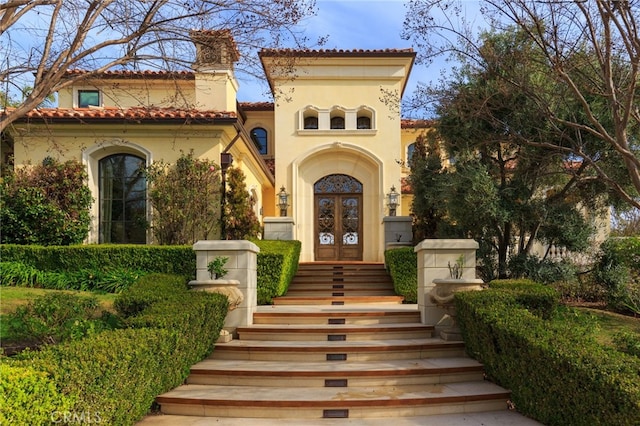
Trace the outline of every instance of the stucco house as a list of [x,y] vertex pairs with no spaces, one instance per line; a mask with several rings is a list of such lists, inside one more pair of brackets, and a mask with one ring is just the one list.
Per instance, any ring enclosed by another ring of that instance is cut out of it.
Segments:
[[[137,170],[156,161],[175,162],[182,153],[193,152],[195,157],[229,162],[243,170],[259,218],[268,224],[270,218],[283,221],[277,203],[280,190],[288,194],[288,207],[283,213],[294,238],[302,242],[301,261],[336,260],[382,261],[385,243],[383,218],[389,215],[387,197],[395,189],[399,194],[396,215],[409,215],[409,196],[400,194],[408,169],[401,165],[410,153],[410,146],[423,126],[401,119],[400,103],[416,54],[410,49],[358,50],[261,50],[260,59],[275,102],[245,103],[237,97],[238,85],[233,68],[240,55],[228,31],[200,31],[191,33],[197,54],[190,71],[110,71],[83,80],[58,93],[58,107],[35,109],[13,125],[4,136],[3,153],[17,165],[38,163],[48,156],[81,160],[87,167],[93,197],[92,224],[87,243],[153,243],[151,233],[139,225],[141,218],[153,220],[146,198],[146,182]],[[87,71],[70,70],[76,76]]]

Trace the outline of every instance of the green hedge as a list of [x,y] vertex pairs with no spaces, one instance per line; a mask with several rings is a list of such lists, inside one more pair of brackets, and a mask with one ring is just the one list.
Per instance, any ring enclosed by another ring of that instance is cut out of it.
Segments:
[[510,291],[518,304],[525,306],[539,316],[546,318],[550,318],[558,305],[561,297],[555,288],[540,284],[528,279],[504,279],[502,280],[494,280],[489,283],[489,288]]
[[[55,385],[62,401],[73,401],[68,407],[61,403],[55,413],[63,411],[74,416],[84,416],[104,424],[133,424],[146,415],[156,396],[181,384],[188,374],[190,366],[207,356],[212,351],[224,322],[228,307],[227,297],[216,294],[188,291],[183,277],[160,274],[153,274],[143,277],[117,299],[116,305],[129,328],[104,332],[84,339],[46,348],[39,352],[26,352],[14,359],[2,359],[14,367],[27,368],[35,372],[43,372]],[[52,422],[50,408],[41,411],[41,395],[32,394],[23,403],[3,406],[1,411],[10,425],[29,414],[29,424],[48,424]]]
[[385,251],[385,263],[393,281],[396,294],[404,297],[404,303],[417,303],[417,255],[412,247],[404,247]]
[[263,305],[270,304],[273,298],[284,295],[287,291],[289,285],[297,271],[299,261],[301,246],[301,241],[257,240],[253,241],[260,249],[257,258],[257,296],[258,304]]
[[[195,253],[190,246],[100,245],[59,247],[55,246],[39,246],[1,245],[0,250],[0,271],[4,272],[0,278],[0,285],[20,285],[60,289],[97,290],[109,291],[127,288],[126,280],[137,274],[150,273],[166,273],[180,275],[194,280],[196,267]],[[257,256],[258,296],[258,304],[269,304],[273,298],[285,294],[297,270],[302,243],[298,241],[252,240],[261,249]],[[98,284],[92,283],[97,278],[104,278]]]
[[111,245],[102,244],[98,245],[51,246],[19,245],[0,245],[0,257],[3,262],[20,262],[33,267],[41,271],[54,272],[74,271],[83,269],[100,271],[118,269],[127,269],[137,271],[154,272],[180,275],[191,279],[195,279],[195,253],[191,246],[122,245]]
[[522,297],[523,287],[515,291],[502,289],[500,284],[484,291],[460,293],[455,298],[458,319],[468,353],[484,364],[486,373],[494,381],[512,391],[512,400],[519,411],[547,425],[640,425],[640,359],[599,344],[591,333],[567,320],[547,320],[535,314],[537,307],[546,305],[549,294],[543,287],[531,288],[530,296]]

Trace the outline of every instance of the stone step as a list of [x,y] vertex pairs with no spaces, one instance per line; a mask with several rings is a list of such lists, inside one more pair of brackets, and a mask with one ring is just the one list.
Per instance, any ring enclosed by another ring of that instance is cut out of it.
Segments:
[[[263,311],[254,313],[254,325],[263,324],[378,324],[403,323],[415,322],[413,323],[420,323],[420,314],[417,310],[409,311],[407,310],[395,311],[391,309],[374,311],[370,310],[347,311],[343,310],[328,310],[332,308],[327,306],[327,310],[310,312],[302,307],[298,308],[294,307],[281,306],[271,311]],[[289,312],[284,310],[290,308]]]
[[157,402],[162,405],[163,414],[257,418],[368,418],[410,416],[445,413],[466,413],[507,409],[508,391],[492,383],[484,381],[470,382],[423,385],[359,387],[325,387],[321,388],[299,387],[270,387],[199,385],[184,385],[157,397]]
[[298,341],[302,340],[325,341],[351,341],[393,339],[417,339],[433,337],[434,327],[415,323],[413,324],[387,324],[365,325],[313,325],[309,324],[297,325],[255,325],[247,327],[238,327],[237,330],[240,340],[263,340]]
[[464,343],[455,341],[444,341],[438,338],[419,339],[360,341],[313,341],[309,340],[301,341],[255,341],[233,340],[227,343],[217,344],[209,359],[243,360],[278,361],[287,362],[304,362],[369,361],[455,357],[465,356]]
[[[326,426],[335,424],[365,426],[389,426],[391,420],[387,417],[333,420],[325,419],[303,419],[294,417],[286,418],[253,418],[248,422],[246,418],[212,417],[167,415],[149,415],[136,426],[196,426],[213,425],[236,426]],[[392,420],[394,426],[415,426],[419,425],[438,426],[542,426],[541,424],[514,411],[499,410],[473,413],[438,414],[426,416],[418,416],[396,417]]]
[[314,271],[308,271],[300,272],[299,270],[293,279],[292,283],[301,282],[312,282],[316,280],[328,280],[326,281],[340,280],[356,282],[361,281],[378,281],[393,282],[386,271],[370,271],[365,273],[357,272]]
[[321,297],[296,297],[282,296],[273,299],[273,305],[336,305],[359,304],[394,303],[401,304],[404,300],[402,296],[343,296]]
[[288,290],[285,297],[337,297],[341,296],[345,297],[352,296],[396,296],[396,295],[393,289],[386,288],[374,289],[350,288],[334,289],[330,288],[314,289],[306,289],[297,288]]
[[384,361],[331,363],[327,362],[302,362],[293,364],[274,361],[205,360],[194,365],[187,380],[188,384],[252,386],[293,387],[359,387],[376,386],[423,385],[483,380],[483,368],[481,364],[469,358],[442,358]]
[[393,290],[393,284],[381,282],[363,282],[359,283],[347,282],[316,282],[312,283],[302,283],[290,285],[288,291],[301,290],[351,290],[355,289],[362,290],[379,290],[377,289]]

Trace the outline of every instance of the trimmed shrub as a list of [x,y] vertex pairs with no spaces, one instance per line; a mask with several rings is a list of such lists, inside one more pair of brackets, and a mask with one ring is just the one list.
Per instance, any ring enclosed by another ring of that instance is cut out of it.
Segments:
[[271,304],[273,298],[284,295],[287,292],[289,285],[297,271],[301,247],[301,241],[254,240],[253,242],[260,248],[257,258],[257,297],[259,305]]
[[4,245],[0,246],[0,258],[5,262],[20,262],[42,271],[53,272],[71,272],[81,270],[97,271],[122,270],[165,273],[179,275],[191,279],[195,279],[195,253],[191,246],[109,245],[99,245],[51,246],[47,247],[39,246]]
[[[190,366],[207,356],[212,351],[225,319],[228,307],[227,297],[217,294],[188,291],[184,277],[160,274],[153,274],[143,278],[116,299],[121,311],[125,314],[124,322],[129,328],[103,332],[80,340],[47,347],[39,352],[24,352],[15,359],[6,360],[12,365],[21,366],[28,365],[36,371],[45,372],[54,384],[60,396],[73,402],[66,410],[70,413],[85,413],[105,424],[134,424],[148,412],[156,396],[181,384],[188,374]],[[27,415],[41,405],[40,398],[31,398],[16,406],[17,417]],[[134,296],[129,298],[129,290]]]
[[[58,414],[68,412],[73,405],[72,399],[58,391],[55,381],[45,372],[36,370],[28,366],[12,365],[2,362],[0,366],[0,424],[11,425],[48,425],[54,422]],[[25,410],[24,406],[29,406],[30,410]],[[33,403],[36,398],[38,403]]]
[[505,279],[503,280],[494,280],[489,283],[489,288],[504,290],[512,292],[516,302],[521,305],[526,307],[539,316],[546,318],[550,318],[554,312],[560,300],[560,294],[552,287],[541,285],[529,279]]
[[628,237],[626,238],[612,238],[604,242],[600,248],[600,253],[595,268],[596,280],[605,287],[607,302],[612,309],[623,312],[632,312],[640,315],[640,237]]
[[404,297],[404,303],[417,303],[417,255],[412,247],[404,247],[385,251],[385,263],[393,281],[396,294]]
[[[557,321],[543,319],[523,304],[519,291],[492,288],[481,292],[463,292],[455,296],[457,315],[468,353],[484,364],[487,375],[497,383],[512,390],[512,400],[519,411],[547,425],[640,425],[640,360],[636,357],[600,345],[589,331],[589,326],[578,326],[564,317]],[[544,294],[542,288],[532,290]]]

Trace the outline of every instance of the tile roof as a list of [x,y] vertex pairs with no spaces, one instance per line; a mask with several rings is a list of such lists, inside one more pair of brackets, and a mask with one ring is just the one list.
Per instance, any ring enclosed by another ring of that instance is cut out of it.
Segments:
[[[150,108],[134,107],[125,109],[114,107],[93,107],[91,108],[41,108],[32,110],[25,115],[21,120],[38,119],[90,121],[102,120],[149,121],[181,121],[188,120],[197,121],[199,120],[209,122],[217,120],[231,119],[235,120],[238,115],[234,112],[206,111],[191,109],[191,110],[171,108]],[[4,115],[6,111],[1,111],[0,115]]]
[[274,102],[238,102],[241,108],[246,111],[274,111]]
[[65,72],[65,76],[71,77],[76,76],[87,75],[87,78],[102,78],[100,79],[110,78],[143,79],[181,79],[188,80],[195,79],[195,73],[191,71],[176,71],[154,70],[109,70],[100,72],[78,69],[70,69]]
[[308,57],[351,57],[366,56],[370,57],[381,56],[415,56],[415,52],[412,48],[400,49],[299,49],[295,49],[286,48],[282,49],[262,49],[259,53],[260,56],[285,56]]
[[435,120],[413,119],[401,119],[401,128],[404,129],[417,128],[415,129],[424,128],[429,128],[435,126]]

